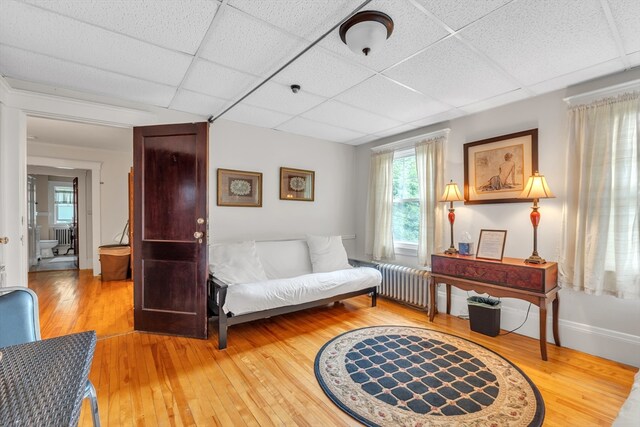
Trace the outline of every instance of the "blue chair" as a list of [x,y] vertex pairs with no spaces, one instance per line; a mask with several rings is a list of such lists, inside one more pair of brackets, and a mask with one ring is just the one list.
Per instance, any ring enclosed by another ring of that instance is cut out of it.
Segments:
[[[0,348],[13,345],[36,341],[41,339],[39,321],[38,297],[32,290],[22,287],[6,287],[0,289]],[[87,380],[84,393],[84,398],[89,398],[91,406],[93,425],[96,427],[100,427],[100,423],[96,390],[91,382]]]

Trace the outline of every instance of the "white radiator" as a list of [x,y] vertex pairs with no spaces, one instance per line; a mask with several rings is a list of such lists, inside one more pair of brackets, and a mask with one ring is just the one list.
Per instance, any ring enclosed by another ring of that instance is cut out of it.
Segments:
[[52,234],[51,238],[57,240],[59,245],[71,245],[71,228],[67,227],[61,228],[54,227],[52,230]]
[[379,294],[382,296],[397,300],[408,304],[422,308],[428,308],[428,297],[429,271],[404,266],[389,264],[379,264],[378,268],[382,274],[382,281]]

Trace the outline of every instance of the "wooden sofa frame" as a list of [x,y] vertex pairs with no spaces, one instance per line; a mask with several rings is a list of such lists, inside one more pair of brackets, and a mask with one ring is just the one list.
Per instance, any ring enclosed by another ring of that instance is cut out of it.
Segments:
[[[372,287],[327,298],[306,303],[281,307],[238,315],[229,314],[225,315],[222,308],[225,304],[228,284],[210,274],[207,282],[208,286],[207,297],[210,316],[211,321],[217,319],[218,327],[218,348],[221,350],[227,348],[227,330],[228,326],[266,318],[324,305],[349,298],[365,294],[371,294],[371,306],[375,307],[377,303],[377,287]],[[349,259],[349,263],[355,267],[364,266],[377,268],[377,264],[371,262]]]

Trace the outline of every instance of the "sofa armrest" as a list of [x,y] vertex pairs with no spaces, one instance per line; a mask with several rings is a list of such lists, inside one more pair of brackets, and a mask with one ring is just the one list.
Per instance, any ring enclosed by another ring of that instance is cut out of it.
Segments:
[[377,269],[377,268],[379,264],[373,261],[361,260],[349,258],[348,260],[349,264],[353,266],[354,267],[368,267],[372,268]]
[[226,300],[226,296],[228,285],[227,283],[216,277],[212,274],[209,274],[208,283],[208,291],[209,307],[213,314],[217,316],[223,313],[222,307],[224,306]]

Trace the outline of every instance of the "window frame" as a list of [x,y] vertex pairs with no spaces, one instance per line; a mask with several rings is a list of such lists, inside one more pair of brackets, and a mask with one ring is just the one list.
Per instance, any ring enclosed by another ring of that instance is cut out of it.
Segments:
[[[418,252],[418,241],[414,242],[402,241],[396,241],[394,238],[394,248],[396,253],[400,255],[411,256],[417,256]],[[393,161],[399,160],[411,156],[415,157],[415,147],[410,147],[410,148],[399,150],[394,152],[394,156]],[[420,203],[419,197],[417,198],[395,199],[391,202],[394,204],[399,203],[416,202]]]
[[[73,216],[70,222],[63,221],[59,221],[58,214],[58,205],[55,201],[56,199],[55,195],[56,191],[56,188],[70,188],[72,193],[73,187],[71,183],[66,182],[54,181],[50,181],[51,195],[51,210],[53,218],[53,226],[65,225],[69,225],[69,226],[73,224]],[[70,205],[73,210],[73,203],[69,204],[64,204],[64,206]]]

